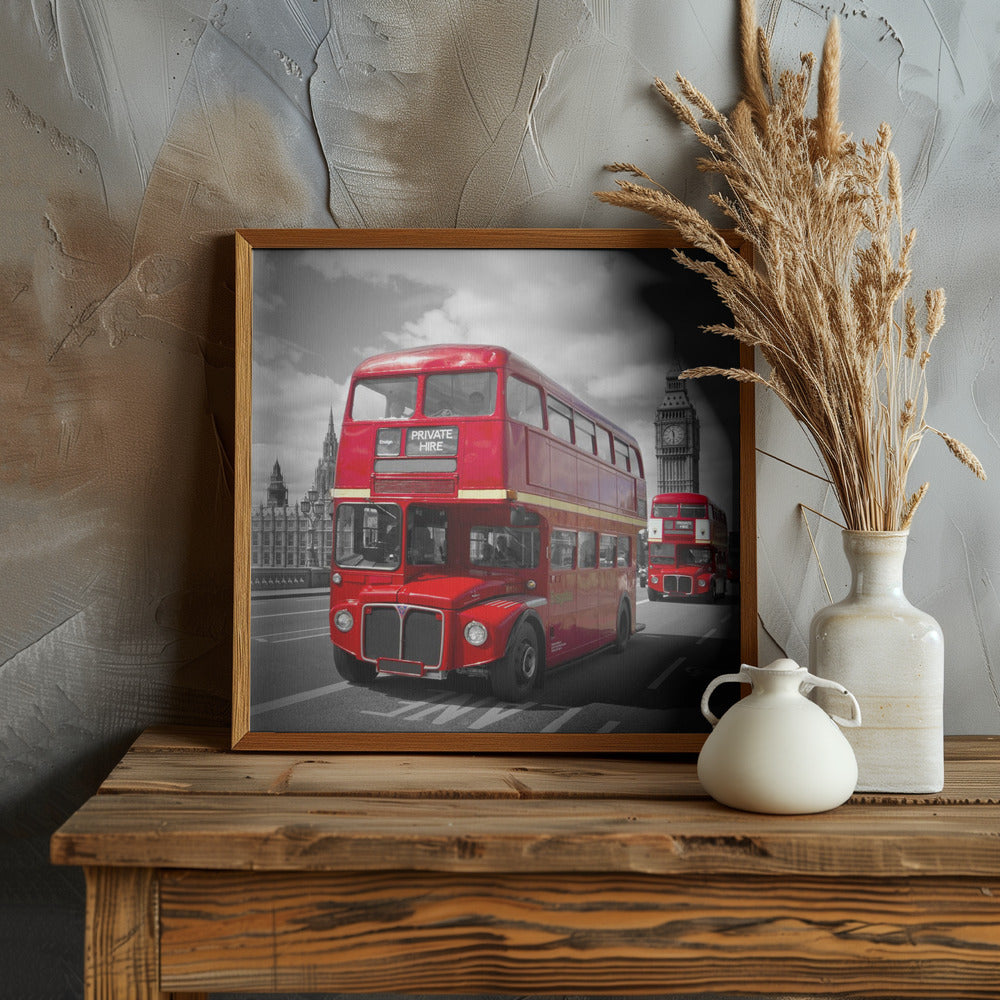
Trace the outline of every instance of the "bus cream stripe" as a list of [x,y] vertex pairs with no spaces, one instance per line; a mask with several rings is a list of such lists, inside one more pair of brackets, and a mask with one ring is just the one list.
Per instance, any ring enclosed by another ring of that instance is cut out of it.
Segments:
[[[456,497],[460,500],[504,500],[519,501],[559,511],[619,521],[637,528],[645,528],[647,524],[646,520],[573,503],[507,489],[460,489]],[[371,491],[366,489],[333,489],[332,493],[335,500],[347,499],[364,500],[371,499]]]
[[586,506],[525,493],[516,493],[515,498],[516,500],[564,512],[581,514],[599,518],[621,521],[627,524],[642,528],[646,527],[646,520]]

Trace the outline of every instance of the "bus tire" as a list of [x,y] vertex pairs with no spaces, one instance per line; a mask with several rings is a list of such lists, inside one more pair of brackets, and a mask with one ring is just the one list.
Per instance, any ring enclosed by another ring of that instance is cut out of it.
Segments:
[[620,654],[624,653],[631,634],[631,614],[627,600],[623,600],[619,608],[616,626],[616,633],[614,647],[615,653]]
[[650,602],[658,602],[662,600],[662,595],[657,591],[651,588],[647,587],[647,594]]
[[539,677],[541,666],[538,635],[531,624],[522,620],[514,629],[504,658],[497,662],[491,672],[491,684],[494,695],[501,700],[511,702],[519,702],[524,700],[533,688]]
[[341,678],[353,684],[364,685],[372,683],[375,679],[376,673],[374,665],[357,659],[338,646],[334,646],[334,665]]

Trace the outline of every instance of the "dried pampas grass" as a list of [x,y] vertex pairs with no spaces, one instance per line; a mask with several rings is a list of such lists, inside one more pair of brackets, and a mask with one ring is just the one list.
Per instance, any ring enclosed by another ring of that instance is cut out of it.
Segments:
[[965,445],[925,422],[928,400],[925,376],[932,341],[944,323],[945,296],[941,289],[925,293],[922,324],[914,301],[902,298],[912,275],[908,263],[916,232],[903,229],[900,166],[890,149],[890,127],[881,124],[873,141],[851,142],[839,119],[840,34],[838,17],[833,14],[820,65],[816,116],[806,113],[815,61],[811,53],[802,56],[799,71],[782,71],[775,86],[767,38],[756,24],[753,0],[740,0],[740,42],[745,85],[743,98],[727,116],[679,73],[676,92],[657,78],[656,89],[708,152],[698,169],[723,176],[730,192],[710,197],[754,250],[753,267],[730,248],[709,221],[653,181],[640,167],[630,163],[612,163],[607,170],[631,174],[636,180],[616,179],[617,190],[595,192],[603,202],[642,211],[677,229],[692,246],[708,253],[708,261],[678,251],[679,260],[711,282],[733,315],[733,325],[707,328],[758,349],[771,369],[767,377],[744,369],[692,368],[681,375],[692,378],[714,375],[759,384],[774,392],[810,434],[836,494],[847,526],[855,530],[902,530],[908,527],[928,485],[907,493],[907,474],[926,432],[937,434],[962,463],[984,480],[983,466]]

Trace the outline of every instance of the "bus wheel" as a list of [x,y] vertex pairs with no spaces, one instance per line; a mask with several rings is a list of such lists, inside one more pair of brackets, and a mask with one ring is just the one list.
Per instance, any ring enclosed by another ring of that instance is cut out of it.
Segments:
[[523,621],[515,629],[509,644],[506,656],[495,665],[491,674],[491,682],[494,695],[500,700],[512,702],[523,701],[537,681],[540,669],[540,659],[537,635],[531,625]]
[[334,646],[334,665],[341,678],[353,684],[369,684],[375,680],[375,666],[357,659],[339,647]]
[[631,633],[631,618],[628,603],[623,600],[618,613],[614,651],[619,654],[624,653]]
[[657,591],[651,588],[647,588],[647,596],[651,602],[658,602],[662,600],[662,595]]

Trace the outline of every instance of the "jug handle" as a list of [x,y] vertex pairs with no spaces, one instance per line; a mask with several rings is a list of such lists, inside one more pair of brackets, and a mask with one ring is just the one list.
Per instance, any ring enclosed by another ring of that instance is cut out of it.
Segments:
[[713,679],[704,691],[701,701],[701,710],[703,715],[713,728],[718,724],[719,720],[709,708],[709,700],[711,695],[718,686],[724,683],[730,682],[749,683],[749,675],[742,668],[739,673],[720,675]]
[[856,727],[862,724],[860,707],[854,695],[842,685],[834,681],[814,675],[809,675],[803,682],[800,688],[804,694],[815,688],[826,688],[831,689],[845,696],[851,704],[851,718],[846,718],[832,713],[828,713],[834,722],[843,727]]

